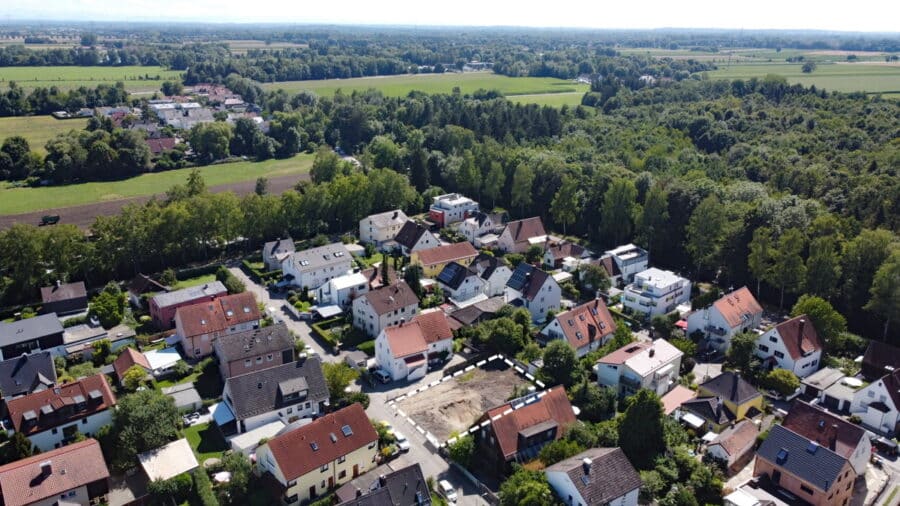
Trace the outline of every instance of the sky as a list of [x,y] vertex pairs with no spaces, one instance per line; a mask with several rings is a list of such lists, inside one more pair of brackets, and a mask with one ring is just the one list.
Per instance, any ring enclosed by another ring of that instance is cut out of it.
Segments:
[[418,25],[564,27],[601,28],[669,28],[799,29],[878,32],[900,32],[900,0],[752,0],[748,1],[696,0],[570,0],[566,1],[504,0],[451,0],[440,2],[425,0],[140,0],[0,0],[0,22],[19,20],[138,21],[164,21],[234,23],[269,22],[307,24],[312,23]]

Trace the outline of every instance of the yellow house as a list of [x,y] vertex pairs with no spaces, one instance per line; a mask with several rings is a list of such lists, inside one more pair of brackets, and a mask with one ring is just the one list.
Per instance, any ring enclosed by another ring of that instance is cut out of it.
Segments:
[[298,504],[314,499],[374,468],[378,450],[378,436],[361,405],[356,403],[289,432],[277,436],[259,447],[256,453],[261,473],[268,473],[282,485],[282,504]]
[[681,409],[697,416],[704,420],[709,429],[718,432],[731,424],[746,418],[753,418],[763,412],[763,398],[760,392],[752,385],[734,372],[726,371],[700,385],[698,391],[698,397],[682,404]]
[[429,278],[436,278],[447,264],[454,261],[467,267],[478,256],[478,252],[469,242],[461,242],[413,252],[411,255],[411,263],[420,265],[423,270],[423,276]]

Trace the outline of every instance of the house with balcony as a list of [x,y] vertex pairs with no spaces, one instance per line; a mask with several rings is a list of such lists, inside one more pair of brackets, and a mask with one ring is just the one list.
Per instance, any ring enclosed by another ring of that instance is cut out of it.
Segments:
[[441,245],[440,239],[425,226],[410,220],[404,224],[394,238],[394,242],[400,249],[401,254],[408,257],[414,253],[420,251],[437,247]]
[[584,247],[574,242],[563,240],[557,240],[547,243],[543,258],[543,265],[549,269],[561,269],[567,272],[574,272],[581,265],[588,262],[591,258],[592,252],[588,250]]
[[776,325],[758,337],[756,344],[756,355],[763,361],[763,365],[771,369],[779,368],[789,370],[800,378],[804,378],[816,372],[819,368],[823,350],[823,345],[813,324],[806,315],[799,315]]
[[641,389],[648,389],[655,392],[658,396],[663,396],[677,384],[683,353],[665,340],[659,339],[650,343],[642,341],[628,344],[598,360],[594,367],[599,385],[616,389],[620,396],[629,396]]
[[349,307],[354,299],[369,292],[369,279],[361,272],[351,272],[341,276],[333,278],[322,285],[316,290],[316,301],[319,306],[330,305],[335,305],[345,309]]
[[339,242],[317,247],[294,253],[282,262],[282,269],[285,279],[289,280],[291,285],[305,290],[315,290],[331,279],[343,275],[351,270],[353,261],[349,252],[343,243]]
[[394,239],[401,229],[409,219],[407,215],[400,209],[396,209],[367,216],[359,221],[359,234],[360,242],[380,247],[384,244],[394,240]]
[[634,281],[635,275],[648,269],[649,265],[649,255],[647,251],[633,244],[626,244],[605,252],[603,256],[608,256],[615,264],[620,276],[620,280],[622,284],[628,284]]
[[410,321],[418,313],[419,305],[419,300],[411,288],[405,282],[401,281],[395,284],[372,290],[362,296],[355,299],[352,304],[353,312],[353,325],[370,336],[377,336],[385,327],[397,325],[405,321]]
[[592,448],[545,468],[544,472],[551,487],[560,501],[567,506],[607,505],[626,506],[638,506],[639,492],[642,482],[638,471],[634,468],[621,448]]
[[561,305],[561,288],[554,278],[544,271],[524,262],[518,265],[507,282],[504,298],[508,304],[528,309],[532,316],[532,320],[539,323],[544,322],[549,311],[558,311]]
[[681,403],[682,420],[693,426],[697,431],[704,427],[714,432],[719,432],[726,427],[741,420],[757,418],[763,411],[763,396],[757,389],[738,374],[730,371],[726,371],[700,384],[698,390],[698,397]]
[[433,197],[433,201],[429,209],[429,219],[440,227],[445,227],[462,221],[471,215],[479,211],[479,203],[458,193],[450,193]]
[[255,329],[260,325],[261,315],[254,295],[250,291],[236,294],[223,296],[210,301],[181,307],[175,312],[176,334],[186,354],[194,358],[204,357],[213,353],[213,343],[219,337]]
[[746,286],[723,296],[708,307],[694,311],[687,317],[687,335],[692,336],[699,333],[707,344],[707,349],[714,349],[722,353],[726,352],[734,335],[761,327],[763,309]]
[[857,390],[853,394],[850,412],[860,417],[863,425],[881,434],[892,436],[900,433],[900,368],[893,372],[885,375],[879,379]]
[[294,361],[294,338],[285,323],[281,322],[269,326],[228,335],[218,338],[213,345],[215,355],[219,364],[219,370],[223,380],[236,376],[291,363]]
[[616,325],[605,303],[599,299],[595,299],[570,310],[557,314],[551,322],[541,330],[540,335],[545,342],[556,339],[566,340],[575,350],[578,357],[582,357],[607,343],[615,333]]
[[409,322],[402,322],[398,325],[385,327],[375,340],[375,353],[376,363],[391,375],[391,379],[413,381],[423,378],[427,372],[428,360],[452,354],[453,344],[453,334],[447,317],[444,312],[438,309],[432,309],[418,315]]
[[501,213],[486,213],[479,211],[472,214],[460,223],[458,230],[465,238],[477,248],[486,248],[495,246],[498,239],[498,235],[503,228],[504,224],[504,215]]
[[622,295],[622,303],[625,308],[647,319],[668,314],[676,309],[678,305],[689,302],[691,293],[691,282],[671,272],[654,268],[650,268],[636,274],[632,283],[626,286]]
[[376,467],[378,454],[378,435],[361,405],[357,403],[323,416],[307,424],[280,434],[259,446],[256,452],[258,466],[262,474],[267,475],[277,484],[282,504],[304,504],[323,495]]
[[519,253],[524,254],[531,246],[538,246],[543,249],[548,239],[547,233],[540,217],[531,217],[526,219],[511,221],[507,223],[500,235],[498,241],[498,248],[505,253]]

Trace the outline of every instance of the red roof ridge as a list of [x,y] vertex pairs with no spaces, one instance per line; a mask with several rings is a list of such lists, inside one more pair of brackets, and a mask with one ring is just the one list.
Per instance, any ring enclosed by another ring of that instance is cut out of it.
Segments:
[[426,265],[432,265],[456,261],[467,258],[473,258],[479,254],[469,242],[464,241],[462,242],[449,244],[423,250],[417,252],[419,263]]

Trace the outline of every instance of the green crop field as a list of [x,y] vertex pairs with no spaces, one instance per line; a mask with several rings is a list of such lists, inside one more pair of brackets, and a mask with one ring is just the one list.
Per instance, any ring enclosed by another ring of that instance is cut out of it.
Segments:
[[[8,188],[0,189],[0,215],[24,213],[44,209],[71,206],[138,196],[152,195],[164,192],[173,185],[185,183],[191,168],[145,174],[122,181],[84,183],[62,186],[31,188]],[[201,173],[208,187],[219,185],[247,181],[253,181],[260,177],[272,178],[282,176],[307,173],[312,164],[313,155],[301,154],[289,159],[269,160],[262,162],[241,162],[213,165],[200,168]]]
[[76,119],[58,120],[50,116],[28,116],[26,117],[8,117],[0,118],[0,143],[8,137],[16,135],[22,136],[28,140],[31,149],[41,154],[45,154],[45,143],[58,134],[74,129],[84,129],[87,123],[87,119]]
[[521,95],[513,95],[508,97],[511,101],[524,104],[535,104],[543,106],[560,107],[566,105],[573,107],[581,104],[582,99],[587,89],[583,91],[562,93],[552,93]]
[[167,79],[177,79],[182,72],[169,70],[162,67],[138,66],[104,67],[57,66],[48,66],[44,67],[0,67],[0,85],[5,87],[7,82],[14,81],[24,88],[45,87],[56,86],[62,89],[70,89],[82,86],[94,87],[101,83],[112,84],[118,81],[122,81],[129,92],[146,92],[159,90],[162,82]]
[[267,89],[283,89],[291,93],[308,90],[324,96],[333,95],[339,88],[344,94],[373,88],[379,90],[387,96],[404,96],[415,90],[427,93],[449,93],[457,86],[464,95],[481,89],[488,90],[498,90],[507,96],[565,93],[578,93],[582,94],[588,90],[589,85],[553,78],[538,78],[526,77],[514,78],[487,72],[473,72],[469,73],[424,74],[344,79],[277,82],[262,85]]
[[815,71],[809,74],[802,73],[802,64],[774,63],[768,64],[735,64],[728,67],[720,65],[719,70],[706,73],[712,79],[748,79],[753,77],[762,78],[770,74],[784,76],[791,84],[799,83],[805,86],[814,86],[828,90],[844,92],[863,91],[871,93],[888,92],[900,93],[900,64],[854,63],[819,63]]

